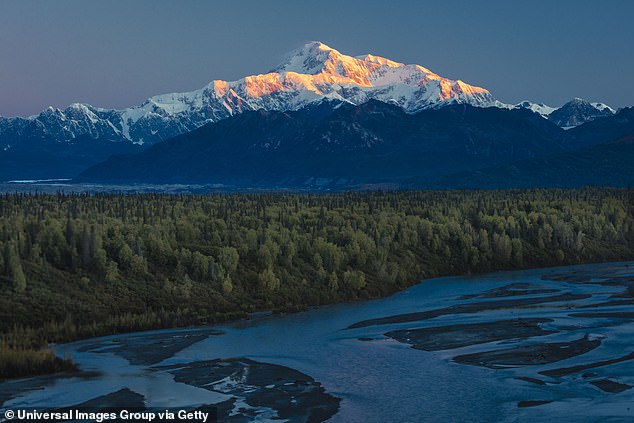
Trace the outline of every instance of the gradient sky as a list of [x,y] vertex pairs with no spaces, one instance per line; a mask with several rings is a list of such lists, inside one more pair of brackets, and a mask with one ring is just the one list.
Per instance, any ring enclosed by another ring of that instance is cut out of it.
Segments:
[[96,106],[119,108],[136,105],[154,94],[197,89],[214,79],[233,80],[272,69],[286,52],[310,40],[319,40],[348,55],[371,53],[402,62],[420,64],[443,76],[488,88],[500,101],[515,102],[525,99],[557,106],[576,96],[618,107],[634,104],[634,0],[586,1],[582,0],[480,1],[467,0],[405,1],[268,1],[58,0],[54,1],[2,0],[0,4],[0,116],[25,116],[37,113],[49,105],[62,108],[73,102],[86,102]]

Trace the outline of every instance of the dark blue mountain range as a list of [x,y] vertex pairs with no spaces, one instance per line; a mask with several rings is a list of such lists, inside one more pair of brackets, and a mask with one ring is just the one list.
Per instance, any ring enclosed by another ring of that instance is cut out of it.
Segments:
[[634,181],[634,156],[631,139],[634,133],[634,108],[624,109],[615,114],[600,118],[567,131],[537,114],[525,109],[480,108],[467,105],[455,105],[409,114],[397,106],[377,101],[369,101],[358,106],[330,102],[293,112],[258,111],[248,112],[217,122],[157,144],[137,154],[117,155],[82,172],[81,181],[165,183],[218,183],[240,187],[337,188],[342,189],[385,184],[403,188],[460,188],[534,186],[631,185]]

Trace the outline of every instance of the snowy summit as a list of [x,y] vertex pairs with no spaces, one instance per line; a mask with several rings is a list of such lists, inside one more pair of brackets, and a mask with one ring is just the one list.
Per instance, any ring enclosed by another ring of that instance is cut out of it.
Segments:
[[23,138],[51,140],[57,142],[67,142],[85,138],[153,144],[193,130],[205,124],[218,121],[243,112],[256,110],[293,111],[324,100],[358,105],[372,99],[400,106],[410,114],[425,109],[438,108],[451,104],[467,104],[478,107],[527,108],[563,126],[575,126],[598,116],[612,114],[613,110],[601,103],[584,103],[576,100],[564,106],[561,111],[544,105],[524,102],[515,106],[496,101],[488,90],[468,84],[462,81],[445,78],[420,65],[400,63],[370,54],[354,57],[346,55],[320,42],[310,42],[288,54],[281,64],[268,73],[250,76],[234,81],[214,80],[201,89],[189,92],[165,94],[152,97],[139,106],[119,110],[103,109],[84,104],[74,104],[63,110],[50,108],[31,118],[0,118],[0,134],[6,142],[0,148],[8,149]]
[[461,103],[477,106],[492,106],[498,103],[486,89],[441,77],[423,66],[403,64],[370,54],[356,57],[348,56],[320,42],[310,42],[288,54],[283,62],[269,73],[249,76],[236,81],[214,80],[201,89],[189,92],[165,94],[151,97],[141,105],[121,110],[107,110],[77,103],[63,110],[50,108],[40,114],[27,119],[15,118],[0,118],[0,134],[10,131],[19,131],[22,126],[39,128],[38,137],[63,141],[70,141],[80,137],[98,138],[139,143],[155,143],[189,131],[210,122],[214,122],[245,111],[262,109],[279,111],[296,110],[313,103],[328,100],[360,104],[371,99],[397,104],[412,113],[423,109],[441,107],[448,104]]

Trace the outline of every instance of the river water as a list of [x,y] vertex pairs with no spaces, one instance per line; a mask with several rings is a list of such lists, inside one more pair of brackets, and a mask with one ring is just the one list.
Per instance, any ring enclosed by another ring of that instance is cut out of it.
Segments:
[[[325,389],[317,400],[340,399],[339,407],[326,414],[331,422],[447,422],[634,421],[634,361],[626,356],[634,350],[634,263],[612,263],[487,274],[470,277],[451,277],[428,280],[386,299],[318,308],[285,316],[261,315],[250,320],[209,328],[158,331],[107,337],[58,346],[59,354],[70,353],[85,375],[0,384],[6,398],[0,409],[70,407],[123,389],[140,397],[146,407],[192,407],[238,398],[227,413],[229,421],[275,421],[277,410],[247,398],[255,390],[271,389],[274,383],[236,382],[235,377],[204,384],[194,381],[191,373],[178,373],[193,363],[232,358],[251,359],[241,366],[254,366],[256,362],[297,370]],[[553,374],[548,371],[580,365],[585,367]],[[422,339],[414,340],[416,332],[392,332],[423,329]],[[285,420],[302,421],[300,416]]]

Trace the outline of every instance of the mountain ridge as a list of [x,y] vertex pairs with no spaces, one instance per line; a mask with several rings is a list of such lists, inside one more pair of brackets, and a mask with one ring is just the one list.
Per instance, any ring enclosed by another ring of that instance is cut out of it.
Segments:
[[285,61],[269,73],[247,76],[235,81],[214,80],[200,89],[188,92],[162,94],[151,97],[140,105],[120,110],[99,108],[87,104],[75,103],[63,110],[50,107],[39,114],[28,118],[0,118],[0,135],[4,149],[11,148],[30,127],[34,125],[32,137],[66,143],[80,136],[118,141],[128,141],[139,144],[159,142],[192,130],[207,123],[214,122],[248,110],[297,110],[311,103],[327,99],[359,104],[373,98],[398,104],[409,112],[455,103],[463,103],[481,106],[495,105],[496,101],[488,90],[442,77],[419,65],[407,65],[376,56],[366,55],[361,59],[345,55],[319,42],[310,42],[286,56]]
[[454,105],[408,114],[400,107],[375,100],[358,105],[346,104],[330,107],[329,111],[249,111],[157,144],[138,154],[113,157],[84,171],[79,179],[84,182],[113,183],[210,183],[243,187],[319,189],[344,189],[356,186],[390,184],[394,187],[413,188],[506,187],[521,186],[578,186],[604,183],[622,186],[634,181],[634,108],[622,109],[614,115],[600,118],[570,130],[565,130],[527,109],[480,108],[467,105]]
[[358,106],[345,104],[318,118],[302,112],[250,111],[200,128],[192,132],[155,145],[135,156],[113,157],[101,164],[89,169],[82,174],[84,180],[164,182],[194,182],[244,179],[256,183],[260,181],[288,183],[289,178],[296,182],[313,178],[353,180],[388,180],[414,176],[429,177],[438,173],[462,170],[538,156],[565,150],[559,140],[565,131],[530,111],[455,105],[408,114],[400,107],[375,100],[371,100]]
[[[118,142],[131,142],[138,145],[153,144],[193,130],[205,124],[218,121],[249,110],[297,110],[321,101],[336,101],[358,105],[372,99],[398,105],[409,113],[454,104],[468,104],[479,107],[528,108],[548,118],[559,110],[542,104],[527,102],[511,105],[496,100],[488,90],[456,80],[445,78],[420,65],[399,63],[383,57],[367,54],[354,57],[346,55],[318,41],[313,41],[287,54],[282,63],[267,73],[248,76],[234,81],[214,80],[198,90],[157,95],[149,98],[140,105],[122,109],[105,109],[82,103],[74,103],[62,110],[50,107],[38,114],[27,118],[15,117],[0,117],[0,152],[14,148],[26,139],[46,143],[68,143],[82,137]],[[570,126],[612,113],[612,109],[602,103],[585,103],[583,113],[559,119],[561,126]]]
[[[306,131],[317,121],[331,114],[333,110],[359,107],[367,103],[378,102],[396,107],[405,114],[414,115],[423,111],[449,109],[455,111],[459,105],[495,110],[489,113],[471,112],[486,119],[497,110],[521,110],[562,126],[583,124],[602,120],[613,115],[614,111],[604,104],[575,99],[557,109],[540,103],[522,102],[516,105],[505,104],[495,99],[488,90],[443,77],[420,65],[404,64],[371,54],[348,56],[320,42],[310,42],[288,54],[282,62],[270,72],[245,77],[235,81],[214,80],[199,90],[153,96],[140,105],[121,110],[105,109],[75,102],[63,110],[50,107],[39,114],[28,118],[0,118],[0,180],[17,179],[68,178],[106,159],[113,154],[134,153],[161,142],[189,133],[207,125],[255,111],[299,112],[305,119]],[[599,123],[594,134],[569,128],[572,135],[563,141],[577,147],[591,145],[602,130],[620,133],[627,129],[609,123],[604,129]],[[496,127],[489,126],[489,139],[478,133],[476,138],[486,146],[504,134],[495,134]],[[354,130],[366,130],[352,123],[346,128],[338,128],[342,133],[327,135],[334,140],[335,135],[355,137]],[[438,126],[439,136],[454,138],[459,136],[455,128]],[[372,144],[375,134],[367,132],[364,139],[354,142]],[[530,139],[525,139],[527,145],[514,148],[532,148]],[[468,147],[475,151],[482,146],[473,145]],[[470,129],[477,127],[472,121]],[[483,129],[488,122],[481,122]],[[468,138],[464,142],[475,142]]]

